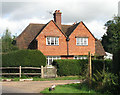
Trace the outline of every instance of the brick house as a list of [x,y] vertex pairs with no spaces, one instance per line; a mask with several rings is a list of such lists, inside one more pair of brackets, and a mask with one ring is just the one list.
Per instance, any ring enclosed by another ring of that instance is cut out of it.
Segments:
[[50,65],[54,59],[86,59],[89,51],[91,52],[92,56],[96,56],[103,57],[105,54],[105,52],[99,40],[97,40],[85,25],[82,21],[78,23],[71,25],[62,25],[61,22],[61,14],[60,10],[56,10],[54,14],[54,21],[52,20],[50,21],[46,24],[34,24],[32,23],[28,25],[25,29],[16,39],[16,44],[19,48],[20,49],[37,49],[41,51],[47,58],[47,64]]

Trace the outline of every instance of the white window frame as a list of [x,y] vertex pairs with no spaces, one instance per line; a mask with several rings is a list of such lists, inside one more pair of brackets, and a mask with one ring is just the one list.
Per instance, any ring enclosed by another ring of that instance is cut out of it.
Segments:
[[87,56],[74,56],[73,60],[74,59],[78,59],[76,60],[83,59],[87,59]]
[[88,37],[76,37],[76,45],[79,46],[88,46]]
[[61,57],[59,56],[47,56],[47,65],[51,65],[49,61],[51,58],[53,63],[54,60],[61,59]]
[[[58,46],[59,44],[59,37],[50,37],[46,37],[46,45],[51,45]],[[48,44],[48,38],[49,38],[50,44]],[[52,45],[52,40],[50,39],[54,39],[54,41]]]

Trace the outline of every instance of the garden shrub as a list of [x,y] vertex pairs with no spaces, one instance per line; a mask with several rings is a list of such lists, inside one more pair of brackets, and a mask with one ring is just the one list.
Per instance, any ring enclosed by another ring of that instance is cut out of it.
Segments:
[[[60,59],[62,60],[57,60],[53,61],[53,65],[56,66],[57,70],[57,74],[60,76],[64,76],[77,75],[85,75],[88,67],[87,68],[88,64],[88,60],[86,59],[81,60],[71,59]],[[106,69],[108,65],[110,69],[110,65],[112,61],[110,60],[92,60],[92,68],[93,66],[92,72],[96,74],[99,72],[103,72],[103,66],[105,62],[105,67]]]
[[96,84],[101,84],[104,77],[104,73],[106,72],[110,72],[111,70],[111,68],[112,60],[92,60],[92,75],[93,73],[92,78],[93,82],[98,83]]
[[2,57],[2,66],[5,67],[16,67],[20,66],[25,67],[36,67],[45,66],[46,64],[46,57],[38,50],[19,50],[17,51],[11,52],[7,54],[3,54]]

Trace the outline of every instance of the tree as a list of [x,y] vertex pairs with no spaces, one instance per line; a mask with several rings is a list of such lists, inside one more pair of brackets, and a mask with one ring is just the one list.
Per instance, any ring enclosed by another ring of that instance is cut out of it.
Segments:
[[19,49],[14,45],[12,44],[13,40],[11,34],[7,28],[6,31],[3,35],[2,38],[2,52],[6,53],[11,51]]
[[105,25],[105,26],[107,30],[106,34],[103,35],[102,40],[102,44],[105,50],[106,51],[112,53],[114,53],[117,49],[119,47],[120,39],[120,17],[114,17],[113,20],[109,20]]
[[[120,81],[120,17],[114,17],[114,19],[113,20],[109,20],[105,25],[107,29],[106,35],[105,33],[102,38],[102,43],[106,51],[111,52],[109,53],[113,53],[113,57],[112,68],[112,73],[113,73],[118,76],[117,81],[118,79],[118,85],[113,88],[118,89],[120,89],[120,83],[119,85]],[[118,92],[120,91],[115,91]]]

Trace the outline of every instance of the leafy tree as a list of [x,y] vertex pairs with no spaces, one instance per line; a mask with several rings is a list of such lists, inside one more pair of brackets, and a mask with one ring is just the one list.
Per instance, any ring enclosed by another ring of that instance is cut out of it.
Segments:
[[118,49],[120,41],[120,17],[114,17],[114,19],[113,20],[109,20],[105,25],[105,26],[107,30],[106,34],[103,35],[102,39],[102,43],[105,50],[106,51],[112,53],[113,53]]
[[109,88],[108,89],[112,87],[111,93],[112,92],[114,93],[115,90],[115,93],[120,93],[120,91],[117,89],[120,89],[120,83],[119,85],[120,81],[120,60],[119,62],[120,58],[120,17],[114,17],[113,20],[109,20],[105,25],[107,30],[106,34],[103,35],[102,39],[102,43],[105,50],[106,51],[112,53],[113,53],[113,59],[112,66],[112,70],[111,74],[112,73],[116,76],[112,77],[110,75],[109,79],[107,76],[107,83],[110,83],[110,80],[113,82],[114,79],[116,79],[118,84],[114,85],[116,84],[114,83],[109,84],[111,85],[105,85]]
[[13,37],[13,40],[11,34],[8,29],[5,30],[7,31],[3,34],[2,39],[2,52],[6,53],[14,50],[15,50],[19,49],[14,45],[12,43],[14,39]]

